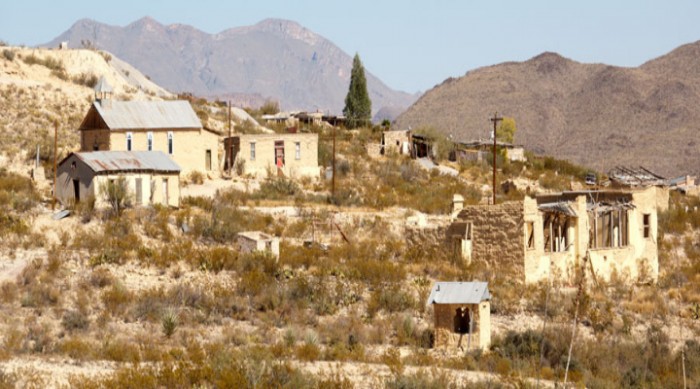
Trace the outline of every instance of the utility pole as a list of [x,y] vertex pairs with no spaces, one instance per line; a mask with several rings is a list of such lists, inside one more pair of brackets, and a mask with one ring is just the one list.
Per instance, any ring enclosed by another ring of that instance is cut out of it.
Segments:
[[57,136],[58,126],[58,122],[57,119],[54,123],[54,170],[54,177],[52,199],[52,210],[56,209],[55,208],[56,198],[57,192],[56,194],[57,172]]
[[494,112],[494,117],[489,120],[493,122],[494,127],[493,130],[493,205],[496,205],[496,189],[497,191],[496,182],[496,176],[497,172],[496,163],[496,154],[497,138],[496,134],[498,122],[503,121],[503,117],[498,117],[497,111],[495,114]]
[[335,188],[336,166],[336,126],[333,126],[333,146],[332,151],[333,155],[332,156],[332,200],[336,199],[335,198]]
[[231,102],[229,99],[228,104],[228,149],[226,150],[228,162],[228,170],[229,176],[231,176],[232,164],[232,140],[231,135],[232,137],[231,115]]

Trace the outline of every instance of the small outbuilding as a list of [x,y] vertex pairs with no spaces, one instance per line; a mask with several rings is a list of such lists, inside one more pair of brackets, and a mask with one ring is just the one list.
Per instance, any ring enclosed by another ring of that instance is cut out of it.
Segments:
[[155,204],[179,207],[179,181],[180,167],[164,153],[159,151],[95,151],[93,152],[73,152],[60,162],[57,169],[56,198],[64,205],[81,201],[90,197],[95,197],[97,207],[105,205],[99,195],[100,187],[111,181],[121,177],[125,178],[132,204],[137,206]]
[[279,258],[279,238],[264,233],[259,231],[249,231],[247,232],[240,232],[238,235],[238,243],[242,252],[247,253],[256,251],[263,252],[270,252],[275,258]]
[[488,349],[491,340],[490,333],[490,295],[487,282],[435,282],[427,302],[434,307],[434,320],[435,348],[457,348],[463,350]]

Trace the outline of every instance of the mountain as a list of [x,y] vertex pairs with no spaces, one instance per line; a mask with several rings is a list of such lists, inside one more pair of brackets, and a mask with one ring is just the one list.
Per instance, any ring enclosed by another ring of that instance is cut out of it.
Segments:
[[700,41],[678,48],[667,54],[635,68],[614,67],[603,64],[584,64],[563,57],[555,53],[544,53],[524,62],[508,62],[471,71],[459,78],[450,78],[427,92],[396,120],[400,128],[430,126],[447,135],[466,140],[489,137],[491,125],[488,119],[497,111],[501,115],[514,118],[518,128],[515,141],[536,152],[567,159],[604,171],[618,165],[643,166],[668,177],[700,172],[700,109]]
[[[106,25],[89,19],[79,20],[68,30],[45,46],[55,47],[62,41],[69,41],[73,47],[89,42],[96,47],[116,54],[148,75],[156,82],[174,92],[190,92],[200,96],[224,98],[232,98],[237,101],[254,103],[270,99],[279,101],[283,109],[318,110],[340,113],[344,105],[344,99],[348,89],[352,58],[328,40],[292,21],[273,19],[264,20],[253,26],[232,28],[216,34],[209,34],[183,24],[163,25],[151,18],[146,17],[124,27]],[[374,113],[386,106],[406,108],[418,97],[392,90],[370,73],[366,72],[368,87]]]

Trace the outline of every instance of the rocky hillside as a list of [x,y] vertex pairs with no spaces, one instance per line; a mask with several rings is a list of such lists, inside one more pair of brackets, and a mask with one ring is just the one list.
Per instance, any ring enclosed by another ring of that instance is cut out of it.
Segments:
[[41,145],[41,155],[47,161],[52,154],[54,122],[59,122],[59,154],[64,154],[79,147],[79,138],[76,130],[94,98],[93,86],[102,75],[113,86],[115,98],[128,100],[135,99],[158,99],[172,96],[167,91],[150,81],[137,70],[109,53],[90,50],[58,50],[0,47],[0,106],[3,110],[0,119],[0,165],[11,168],[13,160],[20,161],[35,153],[36,145]]
[[518,130],[515,141],[536,152],[549,154],[602,170],[606,170],[616,165],[641,165],[668,176],[700,172],[700,143],[696,140],[700,127],[700,41],[686,45],[636,68],[626,68],[597,64],[583,64],[552,53],[544,53],[524,62],[510,62],[474,70],[457,79],[450,78],[428,92],[398,118],[399,128],[432,126],[447,135],[451,134],[458,139],[488,138],[490,125],[488,118],[496,111],[503,115],[516,118]]
[[[283,109],[320,110],[341,113],[349,82],[352,58],[328,40],[294,22],[276,19],[268,19],[252,26],[234,28],[212,35],[189,26],[177,24],[165,26],[150,18],[146,17],[124,27],[106,25],[89,19],[80,20],[47,45],[54,48],[62,41],[69,41],[74,48],[89,40],[96,47],[112,52],[131,63],[158,83],[175,92],[191,92],[200,96],[231,99],[243,104],[258,104],[267,99],[279,100]],[[402,110],[415,101],[415,96],[392,90],[368,72],[368,85],[374,113],[384,107],[397,107]]]

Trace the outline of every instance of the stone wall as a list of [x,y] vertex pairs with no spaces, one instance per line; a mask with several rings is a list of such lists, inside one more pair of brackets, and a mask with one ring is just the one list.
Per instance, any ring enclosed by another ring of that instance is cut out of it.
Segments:
[[523,202],[508,202],[495,205],[474,205],[465,207],[458,215],[458,221],[463,221],[472,225],[471,231],[472,251],[471,255],[474,261],[484,261],[491,266],[511,265],[508,269],[516,270],[519,274],[523,274],[524,258],[524,241]]
[[385,154],[389,154],[393,153],[398,154],[408,154],[409,150],[408,151],[410,140],[410,131],[395,131],[384,131],[383,134],[384,150]]

